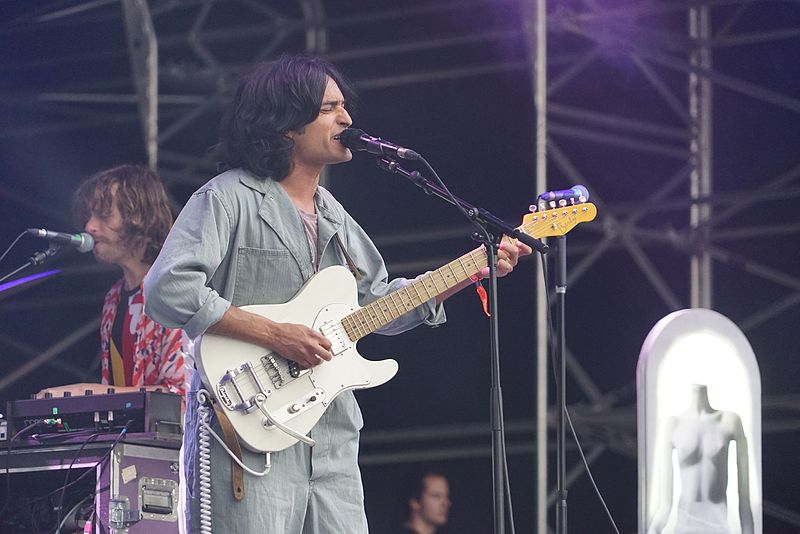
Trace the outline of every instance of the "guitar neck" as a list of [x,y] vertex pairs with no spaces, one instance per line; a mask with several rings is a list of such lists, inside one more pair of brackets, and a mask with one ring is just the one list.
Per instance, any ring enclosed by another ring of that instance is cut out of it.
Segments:
[[[387,295],[343,318],[341,322],[350,339],[354,342],[382,327],[425,302],[442,294],[474,275],[488,265],[486,254],[482,249],[478,248],[418,279],[405,287]],[[518,230],[536,239],[544,237],[566,235],[577,223],[594,220],[597,212],[595,205],[588,203],[581,203],[526,215]]]
[[343,318],[341,322],[351,340],[356,341],[380,328],[431,299],[441,295],[477,273],[488,265],[486,255],[481,248],[472,251],[414,281],[408,285],[381,298]]

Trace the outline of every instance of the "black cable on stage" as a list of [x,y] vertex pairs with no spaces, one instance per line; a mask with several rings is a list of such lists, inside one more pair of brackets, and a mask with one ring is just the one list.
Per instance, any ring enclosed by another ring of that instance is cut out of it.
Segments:
[[[76,480],[69,482],[69,477],[71,469],[83,450],[93,439],[102,434],[98,432],[92,435],[83,442],[70,463],[66,473],[64,483],[60,490],[61,493],[57,510],[57,525],[61,524],[63,504],[67,487],[76,483],[92,471],[88,470],[79,476]],[[114,448],[124,437],[127,433],[129,427],[133,424],[134,420],[129,420],[125,425],[109,448],[95,465],[95,468],[105,462],[110,455]],[[56,534],[60,534],[60,526],[56,532]]]
[[71,509],[67,513],[58,525],[55,531],[57,534],[61,530],[71,514],[74,512],[77,516],[78,507],[79,508],[83,505],[91,498],[93,499],[96,496],[92,493],[93,494],[89,494],[80,501]]
[[37,421],[30,424],[15,434],[9,441],[7,446],[5,466],[6,480],[6,500],[0,512],[0,518],[1,520],[9,504],[11,497],[11,483],[10,462],[10,458],[13,446],[13,442],[20,437],[31,430],[45,424],[44,421]]

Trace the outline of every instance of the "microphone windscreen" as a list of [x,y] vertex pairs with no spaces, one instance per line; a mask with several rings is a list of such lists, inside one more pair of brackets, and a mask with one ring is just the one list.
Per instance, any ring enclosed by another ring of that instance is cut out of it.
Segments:
[[353,149],[359,149],[363,143],[362,142],[361,137],[367,134],[362,130],[353,128],[346,128],[339,136],[339,141],[346,147]]
[[91,251],[94,247],[95,242],[93,237],[91,234],[84,232],[81,233],[82,240],[81,244],[78,246],[77,250],[82,253]]

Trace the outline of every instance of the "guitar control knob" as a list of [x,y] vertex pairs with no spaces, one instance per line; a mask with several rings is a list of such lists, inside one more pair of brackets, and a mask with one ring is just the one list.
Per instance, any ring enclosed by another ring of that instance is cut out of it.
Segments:
[[294,414],[298,413],[302,407],[302,405],[298,403],[296,403],[291,405],[288,409],[289,413]]
[[313,397],[312,395],[309,399],[310,402],[316,402],[317,398],[315,394]]

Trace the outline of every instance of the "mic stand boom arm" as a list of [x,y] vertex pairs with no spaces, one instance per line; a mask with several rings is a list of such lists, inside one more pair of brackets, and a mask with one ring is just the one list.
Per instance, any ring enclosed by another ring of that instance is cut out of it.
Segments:
[[[497,250],[503,234],[516,238],[543,254],[547,252],[547,245],[531,237],[492,215],[485,210],[477,208],[453,195],[443,186],[436,185],[416,171],[409,171],[403,168],[394,161],[386,158],[376,158],[377,165],[384,170],[404,176],[428,194],[434,194],[454,205],[472,221],[481,231],[473,233],[473,237],[485,244],[490,274],[489,278],[490,286],[489,297],[491,390],[490,391],[490,412],[492,436],[493,506],[494,534],[505,534],[506,511],[513,527],[513,516],[507,468],[504,432],[503,402],[500,379],[499,329],[498,322],[496,256]],[[429,170],[436,176],[435,172],[424,159],[420,158]]]
[[452,204],[457,203],[471,219],[484,227],[491,228],[500,235],[507,235],[524,243],[542,254],[546,254],[549,249],[548,245],[522,232],[517,228],[498,218],[486,210],[475,206],[457,197],[450,195],[442,188],[423,176],[417,171],[409,171],[401,166],[395,161],[385,158],[376,158],[377,165],[383,170],[403,176],[423,190],[426,194],[433,194]]

